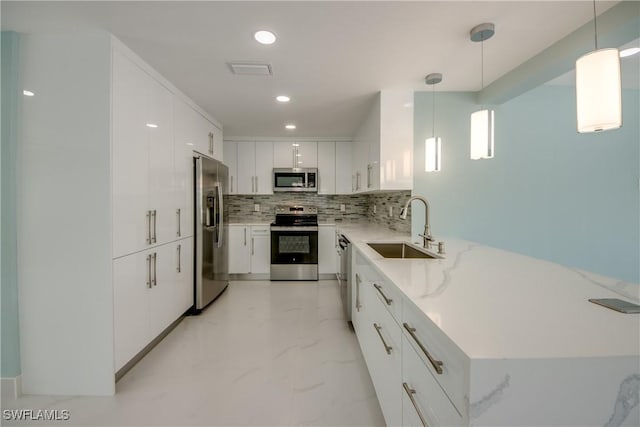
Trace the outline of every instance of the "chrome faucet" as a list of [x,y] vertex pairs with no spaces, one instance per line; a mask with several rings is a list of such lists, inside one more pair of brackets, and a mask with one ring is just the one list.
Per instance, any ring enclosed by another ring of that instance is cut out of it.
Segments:
[[423,234],[418,235],[423,238],[423,247],[429,250],[431,244],[434,240],[431,234],[429,216],[429,204],[426,198],[421,196],[412,196],[406,203],[404,207],[400,210],[400,219],[406,219],[408,211],[410,205],[413,200],[419,200],[423,202],[425,206],[425,223],[424,230]]

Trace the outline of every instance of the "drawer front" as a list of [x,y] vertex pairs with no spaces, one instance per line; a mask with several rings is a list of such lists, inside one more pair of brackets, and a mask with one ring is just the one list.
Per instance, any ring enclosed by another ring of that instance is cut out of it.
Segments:
[[251,232],[253,236],[263,236],[270,235],[270,227],[268,226],[251,226]]
[[403,333],[410,345],[417,353],[433,376],[454,404],[460,413],[466,413],[465,398],[465,392],[468,387],[468,373],[469,365],[468,360],[464,354],[429,318],[410,303],[404,305],[401,328]]
[[402,295],[396,286],[383,279],[374,271],[372,275],[371,284],[370,284],[372,293],[376,296],[378,300],[391,314],[399,322],[402,315]]
[[426,425],[430,427],[449,426],[459,426],[466,425],[465,419],[457,410],[437,382],[429,369],[423,362],[421,358],[413,348],[407,337],[403,335],[403,355],[402,398],[403,426],[421,426]]

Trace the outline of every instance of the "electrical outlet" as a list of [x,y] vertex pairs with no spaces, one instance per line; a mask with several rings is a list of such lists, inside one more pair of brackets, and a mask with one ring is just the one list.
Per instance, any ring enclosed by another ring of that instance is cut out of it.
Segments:
[[389,208],[389,217],[393,217],[393,208],[391,205]]
[[376,214],[377,212],[377,205],[374,204],[373,207],[373,213]]
[[260,204],[254,204],[254,212],[260,212]]
[[346,205],[344,204],[340,204],[340,212],[346,212]]

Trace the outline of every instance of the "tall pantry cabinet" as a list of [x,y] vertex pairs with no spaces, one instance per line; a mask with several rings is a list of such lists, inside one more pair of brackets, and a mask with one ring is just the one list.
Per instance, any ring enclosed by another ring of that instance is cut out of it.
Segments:
[[[176,104],[198,110],[194,104],[120,42],[105,32],[21,34],[20,53],[22,84],[36,95],[23,101],[17,166],[18,268],[22,386],[24,394],[79,395],[109,395],[115,393],[115,374],[193,305],[193,218],[189,160],[192,149],[183,136],[184,126],[176,126]],[[204,135],[205,149],[210,136]]]

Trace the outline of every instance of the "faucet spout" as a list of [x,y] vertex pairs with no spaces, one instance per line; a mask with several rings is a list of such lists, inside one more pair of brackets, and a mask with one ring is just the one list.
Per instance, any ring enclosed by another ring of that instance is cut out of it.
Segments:
[[430,224],[430,216],[429,214],[430,208],[428,200],[424,197],[420,196],[412,196],[406,203],[404,207],[401,209],[400,216],[401,219],[406,219],[409,207],[412,201],[417,200],[421,201],[425,206],[425,225],[423,234],[419,235],[423,238],[423,247],[428,248],[430,244],[433,240],[431,233]]

